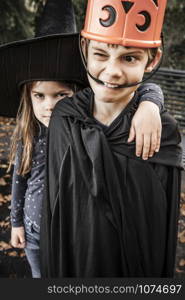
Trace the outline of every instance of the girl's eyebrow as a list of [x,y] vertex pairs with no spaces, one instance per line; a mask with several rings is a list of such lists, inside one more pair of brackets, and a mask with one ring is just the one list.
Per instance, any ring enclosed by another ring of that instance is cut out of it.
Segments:
[[[59,94],[60,93],[68,93],[68,90],[63,89],[65,90],[62,89],[60,90],[59,90],[53,93],[55,95]],[[36,90],[32,90],[32,93],[44,94],[44,92],[41,92]]]
[[69,92],[69,91],[65,89],[61,89],[63,90],[60,90],[54,93],[55,94],[63,93],[64,94]]
[[36,90],[32,90],[31,92],[36,93],[42,94],[44,93]]

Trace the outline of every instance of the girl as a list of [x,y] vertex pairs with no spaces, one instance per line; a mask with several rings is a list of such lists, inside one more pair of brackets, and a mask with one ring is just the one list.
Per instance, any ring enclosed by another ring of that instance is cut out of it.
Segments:
[[58,101],[67,96],[72,96],[74,91],[87,86],[87,79],[81,61],[80,53],[78,47],[79,35],[75,34],[76,30],[76,25],[72,2],[69,0],[48,0],[41,17],[35,38],[11,43],[4,45],[0,48],[0,69],[4,70],[1,82],[0,98],[3,99],[0,114],[9,117],[15,117],[17,114],[17,121],[12,141],[10,157],[10,167],[15,161],[12,184],[12,194],[11,221],[12,225],[11,240],[13,247],[24,248],[34,278],[40,278],[39,244],[40,234],[40,221],[41,217],[42,201],[44,197],[44,186],[45,164],[46,142],[47,129],[53,108]]
[[31,268],[33,278],[40,278],[39,242],[40,223],[42,202],[44,186],[44,172],[46,148],[46,137],[47,129],[52,111],[56,103],[61,99],[67,96],[72,96],[76,86],[71,84],[67,84],[63,82],[51,81],[34,81],[24,85],[22,93],[20,108],[17,118],[17,122],[13,137],[11,151],[11,157],[10,164],[16,161],[14,169],[12,187],[12,202],[11,219],[12,223],[11,242],[14,248],[25,248],[26,255]]

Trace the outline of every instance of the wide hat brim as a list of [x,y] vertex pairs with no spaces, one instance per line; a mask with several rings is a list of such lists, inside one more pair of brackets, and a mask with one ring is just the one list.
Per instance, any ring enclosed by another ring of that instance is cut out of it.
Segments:
[[20,87],[23,83],[36,80],[40,80],[45,81],[49,80],[54,81],[66,81],[78,84],[84,87],[88,86],[88,82],[85,69],[82,63],[79,48],[79,34],[53,34],[48,36],[40,37],[27,40],[10,43],[0,47],[0,68],[1,72],[0,89],[0,99],[1,103],[0,108],[0,115],[7,117],[15,117],[17,113],[20,102]]

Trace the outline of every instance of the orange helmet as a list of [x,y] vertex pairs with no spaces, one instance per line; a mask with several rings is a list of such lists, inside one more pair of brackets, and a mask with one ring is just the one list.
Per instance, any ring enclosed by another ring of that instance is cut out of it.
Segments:
[[161,33],[167,0],[132,0],[128,1],[122,0],[88,0],[85,24],[84,28],[81,33],[83,37],[94,40],[111,44],[117,44],[125,46],[153,48],[161,46]]

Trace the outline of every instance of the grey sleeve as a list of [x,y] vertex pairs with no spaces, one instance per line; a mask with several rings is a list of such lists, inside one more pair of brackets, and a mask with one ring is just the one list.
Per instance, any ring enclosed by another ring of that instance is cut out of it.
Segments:
[[11,204],[11,221],[12,227],[18,227],[23,226],[23,211],[25,199],[25,195],[27,188],[27,176],[25,177],[17,174],[17,171],[19,167],[20,161],[20,155],[19,150],[16,154],[15,162],[14,167],[12,181],[12,188],[11,195],[12,193]]
[[159,85],[152,83],[145,83],[139,87],[138,90],[139,97],[138,98],[138,102],[140,103],[144,101],[149,101],[155,103],[159,108],[160,112],[162,112],[164,108],[164,96],[162,91]]

